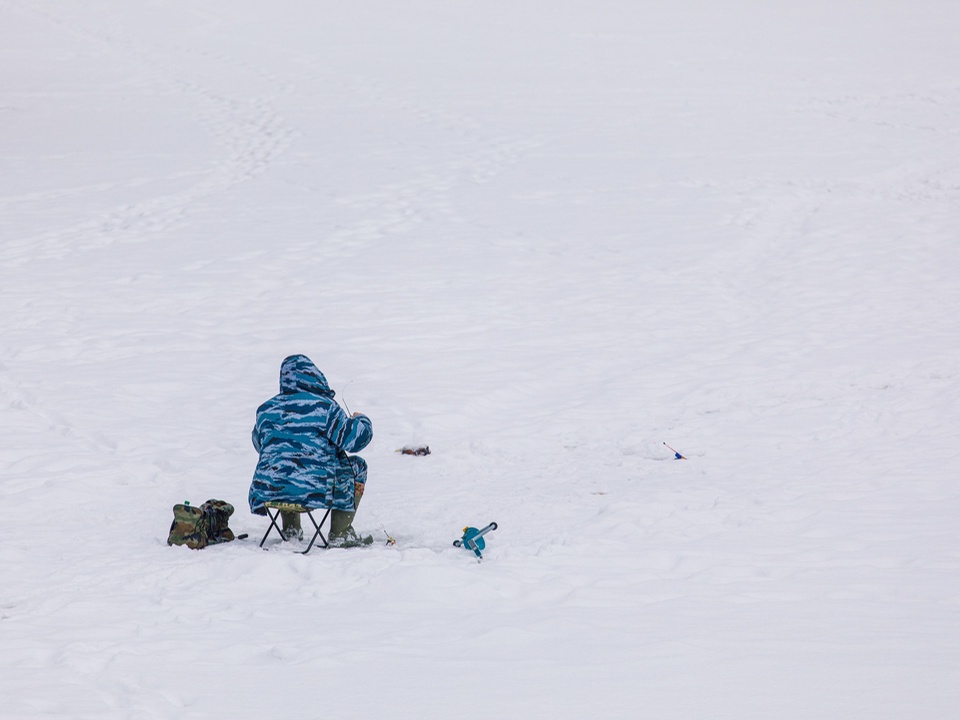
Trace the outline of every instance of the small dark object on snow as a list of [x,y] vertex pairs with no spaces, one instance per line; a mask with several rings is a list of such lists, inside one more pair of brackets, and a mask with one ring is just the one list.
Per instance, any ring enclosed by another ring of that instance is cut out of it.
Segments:
[[430,455],[431,453],[429,446],[419,446],[417,447],[405,446],[398,451],[405,455],[422,456]]

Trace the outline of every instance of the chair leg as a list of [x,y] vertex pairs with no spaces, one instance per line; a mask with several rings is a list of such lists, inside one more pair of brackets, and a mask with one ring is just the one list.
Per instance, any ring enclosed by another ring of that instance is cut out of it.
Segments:
[[260,543],[260,547],[262,548],[272,529],[276,529],[281,538],[282,541],[286,541],[282,531],[277,522],[280,516],[280,510],[278,510],[274,513],[271,513],[271,508],[266,508],[268,516],[271,520],[271,524],[268,528]]
[[329,547],[329,543],[322,533],[321,528],[323,524],[327,519],[331,512],[328,508],[318,525],[309,509],[305,512],[316,530],[306,550],[302,551],[301,554],[305,554],[309,553],[318,537],[320,538],[324,548]]

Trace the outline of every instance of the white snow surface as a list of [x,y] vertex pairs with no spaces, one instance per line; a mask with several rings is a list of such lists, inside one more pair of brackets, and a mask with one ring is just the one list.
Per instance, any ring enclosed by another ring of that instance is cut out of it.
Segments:
[[[670,3],[410,0],[401,2],[2,0],[0,29],[0,718],[384,718],[957,719],[960,710],[960,4],[943,0],[675,1]],[[348,406],[373,418],[369,486],[355,524],[378,540],[370,549],[297,552],[296,544],[257,546],[267,525],[245,502],[257,456],[249,441],[256,406],[276,392],[280,360],[293,352],[310,355]],[[174,503],[233,502],[232,528],[249,539],[196,551],[165,544]],[[482,563],[452,544],[465,526],[497,522]],[[405,444],[429,444],[428,458],[396,453]]]

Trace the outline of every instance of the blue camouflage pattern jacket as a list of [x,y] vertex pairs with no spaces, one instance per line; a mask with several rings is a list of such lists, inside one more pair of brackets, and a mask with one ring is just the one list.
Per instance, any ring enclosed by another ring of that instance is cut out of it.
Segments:
[[264,504],[270,501],[298,503],[311,508],[329,508],[348,511],[354,510],[355,482],[365,483],[367,466],[361,457],[347,455],[367,447],[373,436],[371,419],[360,413],[350,418],[337,404],[325,377],[309,358],[303,355],[286,357],[281,366],[279,394],[262,404],[258,409],[252,436],[253,445],[259,453],[259,460],[249,492],[250,509],[254,514],[266,515]]

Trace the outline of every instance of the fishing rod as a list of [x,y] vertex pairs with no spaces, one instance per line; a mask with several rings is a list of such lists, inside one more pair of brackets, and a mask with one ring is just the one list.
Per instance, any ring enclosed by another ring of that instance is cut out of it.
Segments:
[[684,459],[688,459],[664,441],[663,444],[665,446],[674,453],[675,459],[679,460]]

